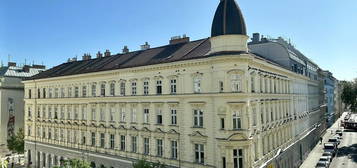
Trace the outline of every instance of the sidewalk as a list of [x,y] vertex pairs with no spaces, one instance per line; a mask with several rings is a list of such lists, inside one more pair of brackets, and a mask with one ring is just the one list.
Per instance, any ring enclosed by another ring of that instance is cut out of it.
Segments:
[[333,136],[332,134],[331,136],[331,131],[335,132],[336,129],[339,129],[339,125],[342,118],[343,119],[346,114],[347,113],[343,113],[343,114],[328,130],[327,128],[325,135],[324,133],[322,144],[317,144],[300,167],[301,168],[310,168],[314,167],[317,163],[319,159],[322,155],[323,151],[323,144],[327,142],[329,138]]

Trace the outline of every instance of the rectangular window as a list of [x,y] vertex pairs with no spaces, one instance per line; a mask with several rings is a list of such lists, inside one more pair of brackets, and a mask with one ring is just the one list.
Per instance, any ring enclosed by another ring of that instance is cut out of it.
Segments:
[[252,109],[252,114],[253,126],[256,126],[257,124],[257,114],[256,109],[254,106]]
[[110,149],[114,149],[115,147],[115,136],[116,135],[112,134],[110,136]]
[[82,86],[82,97],[87,97],[87,87],[86,86]]
[[28,130],[27,135],[30,136],[31,136],[31,126],[28,126]]
[[144,123],[147,124],[149,123],[149,109],[144,109]]
[[241,121],[240,112],[234,112],[233,115],[233,129],[238,130],[236,129],[241,129]]
[[163,155],[163,143],[162,139],[157,139],[157,156],[162,157]]
[[54,119],[58,119],[58,107],[56,106],[54,106]]
[[85,134],[87,133],[83,132],[82,133],[82,139],[81,143],[82,145],[86,145],[86,135]]
[[203,126],[203,111],[198,109],[195,109],[194,112],[194,127],[198,127],[202,128]]
[[132,137],[132,152],[136,153],[137,151],[137,137],[133,136]]
[[240,75],[236,74],[232,74],[234,75],[231,75],[231,82],[232,88],[232,92],[240,92],[241,90],[241,80]]
[[58,98],[59,96],[59,89],[57,88],[55,88],[55,98]]
[[72,107],[71,106],[67,106],[67,119],[70,120],[71,120],[71,112],[72,114],[71,109]]
[[32,115],[31,108],[32,107],[28,107],[28,116],[30,119]]
[[82,107],[82,120],[87,120],[87,107],[88,106],[84,105]]
[[225,119],[223,118],[221,118],[221,129],[224,130],[225,128]]
[[137,119],[136,108],[132,108],[131,111],[131,121],[132,123],[136,123],[137,121]]
[[175,109],[171,109],[171,125],[177,125],[177,110]]
[[74,109],[74,119],[77,120],[78,120],[79,116],[79,113],[78,106],[75,106]]
[[60,111],[61,115],[61,119],[64,119],[65,117],[65,107],[63,106],[61,106],[61,113]]
[[94,84],[92,84],[91,88],[91,92],[93,97],[96,97],[96,85]]
[[76,86],[74,90],[75,91],[74,95],[77,99],[79,96],[79,87]]
[[123,135],[119,136],[121,137],[120,140],[121,138],[120,145],[121,143],[120,148],[121,151],[125,151],[125,136]]
[[46,98],[46,88],[43,88],[43,98]]
[[170,82],[170,93],[172,94],[176,94],[177,90],[177,80],[175,79],[171,79]]
[[115,96],[115,84],[113,81],[110,85],[110,94],[111,96]]
[[200,164],[204,164],[204,145],[202,144],[196,144],[194,145],[195,147],[195,162]]
[[160,95],[161,93],[162,95],[162,82],[163,81],[160,80],[156,81],[156,93]]
[[28,98],[31,99],[32,97],[32,92],[30,88],[28,91]]
[[234,149],[233,152],[233,156],[234,168],[243,168],[243,150],[241,149]]
[[144,150],[143,154],[144,154],[148,155],[149,153],[149,138],[144,138]]
[[173,159],[177,159],[178,149],[177,141],[171,141],[171,158]]
[[143,85],[144,95],[148,95],[149,93],[149,82],[148,81],[144,81]]
[[[72,88],[70,86],[68,89],[68,96],[66,97],[72,97]],[[51,90],[51,92],[52,92],[52,91]]]
[[126,117],[125,108],[121,108],[121,122],[126,122]]
[[52,129],[50,128],[48,128],[48,139],[52,139]]
[[65,89],[63,88],[61,88],[61,98],[64,98],[65,96]]
[[97,133],[93,132],[91,134],[91,146],[95,146],[96,144],[96,134]]
[[251,76],[251,92],[254,93],[255,91],[255,80],[254,76]]
[[48,106],[48,118],[51,119],[52,119],[52,107],[50,106]]
[[49,88],[49,98],[52,98],[52,88]]
[[132,95],[136,95],[137,93],[137,83],[135,82],[133,82],[131,83]]
[[121,82],[120,85],[120,94],[121,96],[125,96],[125,82]]
[[159,125],[162,125],[163,122],[162,111],[161,109],[157,109],[157,118],[156,116],[157,120],[157,124]]
[[104,97],[105,96],[106,84],[104,83],[101,84],[100,96]]
[[91,109],[91,118],[93,121],[96,120],[96,107],[93,105]]
[[102,133],[100,135],[100,147],[103,148],[105,147],[105,135],[106,134]]
[[201,78],[197,77],[195,78],[194,79],[194,93],[200,93],[201,91]]
[[111,108],[109,109],[110,111],[110,121],[113,122],[114,122],[115,116],[115,108],[113,105],[109,107]]
[[102,106],[100,108],[100,121],[105,121],[105,108],[106,107]]

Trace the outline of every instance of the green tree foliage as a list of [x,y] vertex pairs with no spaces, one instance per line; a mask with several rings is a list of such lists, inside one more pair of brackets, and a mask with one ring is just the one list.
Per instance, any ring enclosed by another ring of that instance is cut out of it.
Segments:
[[20,153],[24,153],[24,133],[23,129],[20,128],[16,135],[9,137],[7,141],[7,146],[10,151]]
[[133,168],[166,168],[166,165],[159,162],[156,163],[152,163],[145,160],[146,159],[140,159],[142,160],[138,160],[138,161],[133,163]]
[[90,165],[90,163],[86,161],[77,159],[71,159],[69,160],[63,161],[63,166],[57,166],[53,168],[91,168]]
[[342,85],[343,87],[341,98],[343,102],[346,106],[346,108],[348,108],[353,112],[357,112],[357,78],[353,81],[342,81]]

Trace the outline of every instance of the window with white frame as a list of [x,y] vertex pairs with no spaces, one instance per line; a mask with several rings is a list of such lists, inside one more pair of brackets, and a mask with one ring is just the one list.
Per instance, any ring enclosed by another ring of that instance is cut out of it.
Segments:
[[64,142],[64,130],[62,129],[60,129],[60,141]]
[[45,118],[46,118],[46,106],[44,104],[42,107],[42,117]]
[[82,120],[87,120],[87,105],[83,105],[82,108]]
[[31,136],[31,126],[28,125],[28,129],[27,136]]
[[132,152],[136,153],[137,151],[137,137],[136,136],[132,136],[131,138],[132,142],[131,148],[132,146]]
[[114,134],[110,134],[110,149],[114,149],[115,147],[115,135]]
[[159,108],[157,110],[157,116],[156,114],[157,122],[155,122],[159,125],[163,124],[163,121],[162,110],[163,109]]
[[149,142],[150,144],[149,138],[144,138],[143,142],[144,140],[144,147],[143,154],[147,155],[150,153],[149,149],[150,151],[150,146]]
[[120,82],[120,94],[121,96],[125,96],[125,81],[121,81],[123,82]]
[[116,83],[112,82],[110,84],[110,94],[111,96],[115,96],[115,84]]
[[105,121],[105,107],[102,105],[100,108],[100,121]]
[[70,120],[71,120],[72,107],[69,105],[67,107],[67,119]]
[[233,168],[243,168],[243,149],[234,149],[233,152]]
[[57,98],[59,97],[59,89],[57,88],[55,88],[55,95],[54,93],[56,99]]
[[61,113],[60,111],[61,115],[60,117],[62,118],[60,119],[63,119],[65,118],[65,107],[63,106],[61,106]]
[[28,117],[31,118],[32,116],[32,114],[31,107],[28,107]]
[[144,111],[144,123],[147,124],[149,123],[149,109],[145,108]]
[[82,86],[82,97],[87,97],[87,86]]
[[79,114],[78,106],[76,106],[78,105],[74,106],[74,120],[78,120]]
[[52,88],[49,88],[49,92],[48,95],[49,93],[49,98],[52,98]]
[[54,107],[54,119],[58,119],[58,106],[56,104]]
[[92,105],[91,110],[91,118],[93,121],[96,120],[96,106],[94,105]]
[[65,89],[63,88],[61,88],[61,98],[64,98],[65,96]]
[[105,96],[106,88],[106,84],[104,83],[103,82],[100,86],[100,96],[104,97]]
[[205,158],[204,153],[204,145],[202,144],[194,144],[195,156],[195,162],[200,164],[204,164],[204,156]]
[[234,111],[233,114],[232,118],[233,120],[233,129],[235,130],[240,129],[242,128],[241,117],[241,112],[239,111]]
[[48,118],[51,119],[52,119],[52,106],[48,106]]
[[74,97],[78,98],[79,96],[79,87],[77,86],[75,87],[74,88]]
[[251,92],[254,93],[255,91],[255,76],[253,75],[251,75]]
[[81,134],[82,136],[81,144],[84,145],[86,145],[86,132],[83,131]]
[[46,138],[46,128],[44,127],[42,127],[42,138],[46,139],[44,138]]
[[126,114],[125,109],[123,106],[121,109],[121,114],[120,112],[121,116],[121,122],[126,122]]
[[93,97],[96,97],[96,91],[97,87],[96,89],[96,84],[92,84],[91,87],[91,93]]
[[200,109],[195,109],[193,110],[194,116],[194,127],[198,127],[202,128],[203,126],[203,111]]
[[109,115],[110,113],[110,117],[109,117],[111,122],[114,122],[115,118],[115,106],[113,105],[111,105],[109,109],[110,110]]
[[232,74],[231,76],[231,80],[232,92],[241,92],[241,79],[239,74]]
[[157,80],[156,83],[156,93],[158,94],[162,94],[162,81],[161,80]]
[[173,108],[171,110],[171,125],[177,125],[177,110]]
[[95,146],[96,144],[96,134],[97,133],[93,132],[91,134],[91,146]]
[[72,97],[72,87],[68,87],[68,96],[66,97]]
[[177,141],[171,141],[171,159],[177,159],[178,153],[178,145]]
[[193,79],[194,83],[194,92],[196,93],[200,93],[201,91],[201,77],[196,77]]
[[252,117],[253,123],[252,121],[253,126],[256,126],[257,124],[257,112],[255,107],[252,107]]
[[177,92],[177,80],[175,79],[171,79],[170,82],[170,93],[172,94],[176,94]]
[[50,128],[48,128],[48,139],[52,139],[52,129]]
[[121,146],[120,144],[120,149],[121,151],[125,151],[125,145],[126,141],[125,143],[126,139],[124,135],[121,135],[120,137],[121,141],[120,142]]
[[103,148],[105,147],[105,134],[104,133],[100,133],[100,147]]
[[149,81],[145,80],[143,83],[143,91],[144,95],[148,95],[149,93]]
[[58,129],[56,127],[54,130],[54,140],[58,140]]
[[131,121],[132,123],[136,123],[137,122],[137,118],[136,109],[134,106],[131,110]]
[[157,156],[162,157],[163,155],[163,140],[161,139],[157,139]]
[[131,83],[132,95],[137,95],[137,82],[136,81],[132,81]]

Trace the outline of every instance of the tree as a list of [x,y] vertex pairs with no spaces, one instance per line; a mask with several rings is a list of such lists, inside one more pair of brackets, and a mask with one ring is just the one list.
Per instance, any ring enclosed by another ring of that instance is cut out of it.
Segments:
[[16,135],[14,135],[8,138],[7,142],[7,146],[10,151],[20,153],[24,153],[24,133],[23,129],[20,128]]
[[342,85],[343,87],[341,97],[342,100],[345,105],[345,107],[350,109],[353,112],[357,112],[357,78],[353,80],[355,81],[342,81]]
[[138,160],[138,161],[133,163],[133,168],[166,168],[166,165],[162,163],[158,162],[157,163],[153,163],[149,162],[144,159],[140,159],[142,160]]
[[69,160],[63,161],[63,166],[59,166],[59,167],[57,166],[53,168],[91,168],[90,165],[90,163],[84,160],[75,159],[71,159]]

